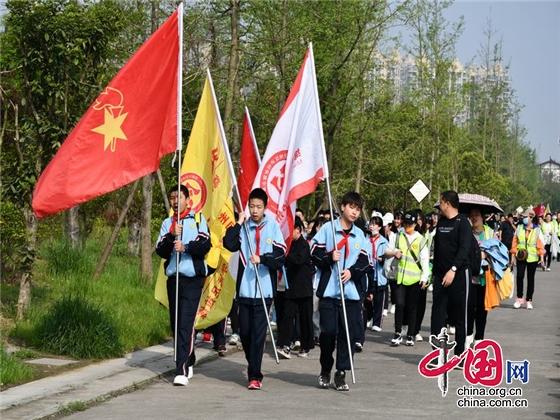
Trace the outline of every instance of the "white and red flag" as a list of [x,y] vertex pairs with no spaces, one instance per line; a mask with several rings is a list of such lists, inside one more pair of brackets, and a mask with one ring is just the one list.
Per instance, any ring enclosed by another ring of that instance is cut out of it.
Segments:
[[246,106],[243,124],[243,130],[241,144],[241,149],[238,179],[238,186],[241,202],[241,208],[245,208],[250,193],[258,172],[260,164],[260,157],[251,122],[249,111]]
[[252,188],[262,187],[268,194],[268,216],[277,221],[281,227],[286,243],[290,245],[293,228],[296,200],[313,192],[320,181],[328,176],[321,116],[312,46],[310,44],[299,72],[281,113],[268,145]]

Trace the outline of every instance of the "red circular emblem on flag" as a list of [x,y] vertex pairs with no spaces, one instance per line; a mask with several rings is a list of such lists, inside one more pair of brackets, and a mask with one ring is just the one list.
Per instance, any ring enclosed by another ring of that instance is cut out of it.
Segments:
[[282,150],[277,152],[267,160],[264,164],[259,183],[260,187],[266,191],[268,196],[268,208],[271,212],[276,213],[278,209],[278,204],[281,192],[283,188],[285,177],[285,168],[287,157],[287,150]]
[[181,176],[181,183],[186,186],[189,192],[189,197],[192,201],[191,207],[194,212],[200,212],[203,208],[206,202],[207,196],[207,188],[204,181],[202,177],[195,173],[186,173]]

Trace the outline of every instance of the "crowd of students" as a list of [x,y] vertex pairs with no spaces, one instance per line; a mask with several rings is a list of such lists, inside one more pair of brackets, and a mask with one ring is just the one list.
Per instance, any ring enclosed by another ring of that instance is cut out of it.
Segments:
[[[331,220],[330,212],[321,212],[312,220],[306,222],[300,209],[296,211],[292,240],[288,251],[279,226],[266,215],[268,196],[258,187],[249,195],[248,214],[240,213],[236,224],[228,229],[223,240],[224,248],[239,253],[236,296],[230,317],[232,332],[229,343],[242,345],[247,362],[248,389],[261,389],[263,380],[262,363],[267,334],[267,319],[273,307],[276,312],[277,334],[277,355],[289,360],[297,349],[299,357],[306,357],[318,345],[320,353],[319,387],[347,391],[346,373],[351,370],[354,353],[364,350],[366,328],[382,332],[384,318],[394,313],[394,333],[390,346],[413,346],[424,339],[420,331],[424,319],[428,292],[433,291],[430,333],[436,336],[445,330],[455,334],[455,354],[460,355],[465,348],[483,339],[488,311],[487,297],[491,290],[492,279],[502,276],[507,266],[517,264],[517,299],[514,307],[519,308],[524,302],[531,310],[534,290],[534,271],[538,260],[544,266],[546,235],[559,235],[558,223],[540,227],[532,223],[531,209],[523,213],[523,220],[516,226],[512,215],[493,228],[486,224],[480,209],[473,206],[467,218],[459,214],[459,198],[455,191],[441,193],[439,211],[425,215],[420,209],[383,214],[374,208],[368,221],[364,221],[364,201],[358,193],[350,192],[343,196],[340,212]],[[188,191],[176,187],[170,194],[176,215],[163,222],[157,248],[158,254],[166,259],[169,301],[174,303],[176,263],[173,254],[182,253],[179,269],[179,312],[181,319],[176,336],[178,353],[175,385],[187,385],[194,363],[194,319],[201,289],[200,280],[207,272],[203,257],[208,244],[208,233],[205,220],[196,231],[178,228],[177,220],[195,217],[187,205]],[[215,348],[222,356],[225,352],[225,333],[227,325],[225,320],[214,327]],[[473,268],[472,240],[478,244],[477,268]],[[528,275],[528,291],[523,300],[523,273],[526,268]],[[170,310],[172,328],[175,332],[174,306]],[[185,205],[178,198],[185,193]]]

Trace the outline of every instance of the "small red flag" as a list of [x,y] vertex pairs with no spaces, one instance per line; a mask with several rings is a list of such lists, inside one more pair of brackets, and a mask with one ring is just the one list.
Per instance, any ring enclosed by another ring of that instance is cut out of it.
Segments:
[[35,214],[40,218],[62,211],[119,188],[157,169],[162,156],[177,149],[177,115],[179,47],[179,8],[135,53],[89,108],[64,142],[37,182],[32,203]]
[[251,124],[249,112],[246,107],[243,124],[243,131],[241,145],[241,150],[238,180],[238,187],[241,200],[241,208],[244,209],[247,203],[248,199],[250,193],[260,165],[260,157],[258,151]]

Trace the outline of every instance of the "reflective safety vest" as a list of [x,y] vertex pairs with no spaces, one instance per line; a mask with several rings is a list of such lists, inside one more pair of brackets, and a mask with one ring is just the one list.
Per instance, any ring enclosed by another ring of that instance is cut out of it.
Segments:
[[420,267],[420,252],[426,245],[427,241],[425,237],[421,236],[416,237],[410,244],[410,247],[416,256],[417,260],[413,258],[411,253],[408,248],[407,241],[405,237],[405,233],[399,233],[397,239],[397,248],[401,251],[402,255],[401,259],[399,260],[397,276],[397,284],[402,284],[406,286],[412,285],[419,282],[422,275],[422,271]]
[[526,239],[526,231],[524,226],[518,226],[516,230],[516,234],[518,238],[518,249],[527,250],[528,255],[526,261],[529,263],[538,261],[539,259],[536,246],[537,244],[537,240],[541,232],[539,228],[533,228]]

